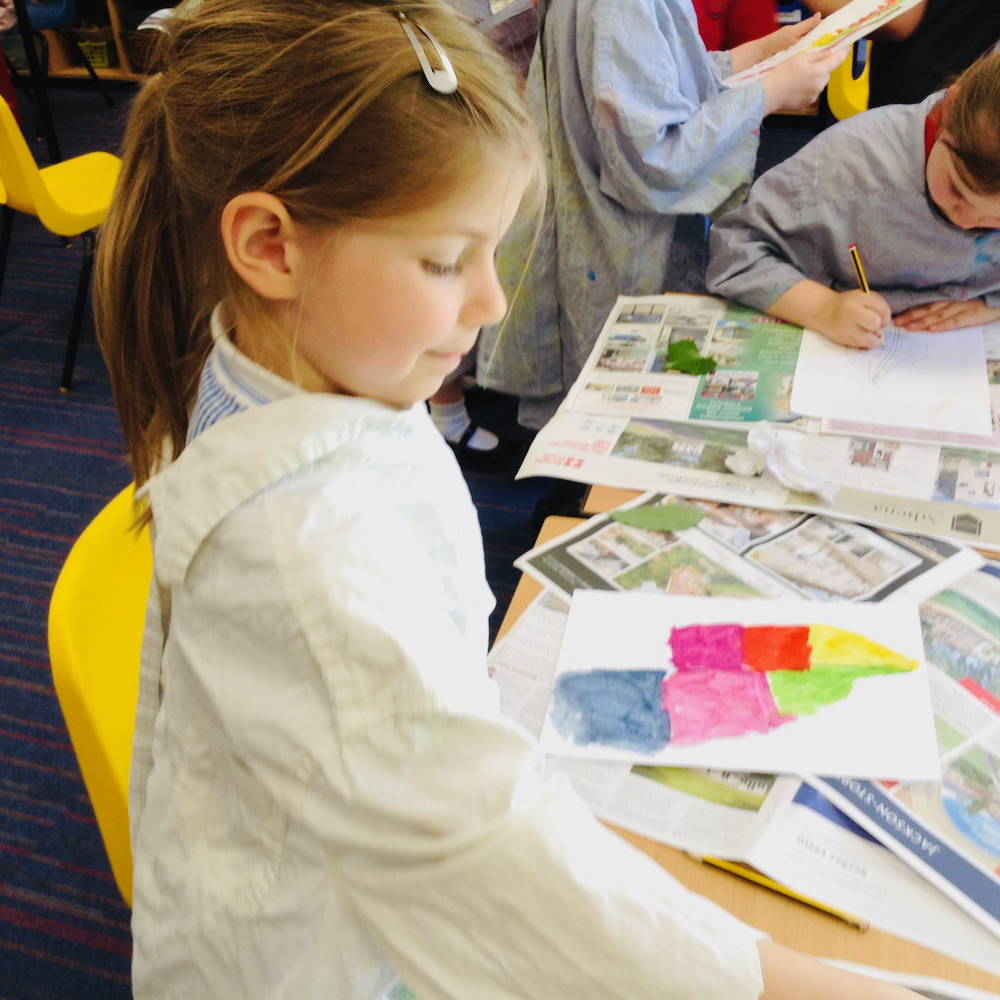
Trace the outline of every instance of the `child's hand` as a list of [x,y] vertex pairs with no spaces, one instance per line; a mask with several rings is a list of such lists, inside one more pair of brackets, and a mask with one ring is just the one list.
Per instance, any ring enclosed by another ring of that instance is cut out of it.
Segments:
[[987,323],[1000,320],[1000,308],[990,307],[981,298],[962,301],[936,301],[907,309],[894,318],[894,322],[898,327],[912,331],[938,332]]
[[758,39],[744,43],[729,50],[733,65],[733,72],[737,73],[764,60],[788,47],[819,24],[821,15],[817,13],[794,25],[788,25]]
[[800,110],[814,103],[828,82],[831,72],[848,56],[849,48],[811,49],[792,56],[768,72],[761,80],[765,93],[765,115],[780,111]]
[[876,292],[865,292],[858,289],[836,294],[828,299],[817,313],[813,324],[814,328],[835,342],[846,346],[868,349],[878,346],[881,342],[881,331],[892,319],[891,310],[885,299]]

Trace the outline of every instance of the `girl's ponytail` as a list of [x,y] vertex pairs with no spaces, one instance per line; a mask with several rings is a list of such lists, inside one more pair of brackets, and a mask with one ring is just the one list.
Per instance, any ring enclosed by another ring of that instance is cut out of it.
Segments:
[[200,370],[211,345],[193,260],[196,253],[175,182],[162,96],[162,76],[150,78],[134,100],[125,137],[125,155],[116,196],[103,229],[96,261],[94,303],[99,342],[107,365],[136,483],[147,480],[165,451],[168,458],[182,451],[187,431],[189,401]]

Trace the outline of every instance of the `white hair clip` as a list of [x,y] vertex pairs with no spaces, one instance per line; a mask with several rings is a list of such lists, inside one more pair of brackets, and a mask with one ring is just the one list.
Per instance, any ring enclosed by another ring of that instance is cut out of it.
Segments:
[[458,87],[458,80],[450,60],[435,38],[425,29],[415,22],[412,22],[426,37],[431,44],[441,64],[441,69],[432,69],[423,47],[412,29],[404,13],[398,12],[400,23],[414,50],[424,75],[431,88],[437,92],[445,95],[453,93]]

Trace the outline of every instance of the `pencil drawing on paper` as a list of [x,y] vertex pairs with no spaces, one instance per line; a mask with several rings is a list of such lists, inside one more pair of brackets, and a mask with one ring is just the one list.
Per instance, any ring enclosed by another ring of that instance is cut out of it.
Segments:
[[770,731],[847,698],[858,680],[880,674],[906,673],[917,668],[917,662],[859,634],[829,625],[743,625],[734,622],[672,627],[668,641],[673,670],[629,670],[599,669],[565,672],[557,677],[549,710],[551,722],[562,738],[580,746],[596,744],[646,754],[660,751],[669,744],[680,746],[704,743],[708,740]]
[[926,342],[921,338],[914,337],[891,325],[884,330],[883,343],[876,347],[866,351],[848,349],[850,364],[864,372],[873,387],[884,379],[893,375],[901,369],[926,359],[928,351]]

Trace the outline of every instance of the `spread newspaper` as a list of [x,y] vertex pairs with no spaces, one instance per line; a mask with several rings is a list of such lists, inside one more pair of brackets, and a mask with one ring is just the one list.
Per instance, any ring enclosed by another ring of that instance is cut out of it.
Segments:
[[569,532],[530,550],[514,562],[516,566],[568,601],[577,588],[702,596],[755,597],[798,597],[821,601],[879,602],[891,597],[920,601],[932,596],[966,573],[982,565],[982,557],[965,546],[936,539],[873,528],[823,516],[738,506],[650,493],[620,507],[619,512],[679,505],[705,515],[691,528],[670,532],[632,526],[616,519],[616,512],[595,516]]
[[[801,416],[791,406],[803,330],[735,304],[707,296],[671,294],[619,299],[600,334],[585,367],[552,420],[536,435],[517,476],[547,476],[628,489],[653,490],[711,501],[778,511],[803,511],[1000,550],[1000,324],[960,332],[963,338],[981,338],[985,371],[961,373],[972,397],[983,400],[985,422],[995,427],[992,435],[874,423],[848,411],[837,417]],[[787,490],[768,470],[758,476],[737,475],[725,461],[747,445],[747,433],[757,421],[767,421],[802,462],[836,489],[831,499]],[[695,376],[667,369],[669,348],[682,340],[693,340],[701,356],[717,361],[715,372]],[[897,351],[889,361],[891,376],[905,381],[907,369]],[[877,366],[875,376],[882,380],[886,369]]]

